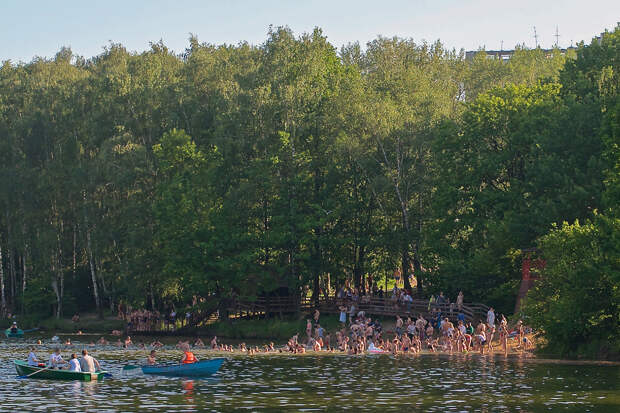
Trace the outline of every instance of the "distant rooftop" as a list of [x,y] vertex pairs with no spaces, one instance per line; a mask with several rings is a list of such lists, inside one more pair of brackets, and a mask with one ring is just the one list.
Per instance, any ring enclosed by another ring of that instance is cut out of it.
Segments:
[[[514,55],[515,51],[514,49],[512,50],[486,50],[466,51],[466,60],[472,60],[477,53],[486,53],[487,59],[496,59],[504,61],[508,61]],[[566,53],[568,49],[569,50],[576,50],[576,47],[571,46],[567,48],[551,49],[542,49],[548,58],[552,56],[555,50],[559,50],[562,55]],[[595,37],[595,38],[600,44],[604,35],[608,32],[606,31]],[[620,28],[620,22],[617,22],[616,28]]]
[[[485,53],[487,59],[496,59],[504,61],[508,60],[514,55],[515,51],[514,49],[512,50],[485,50],[467,51],[465,56],[466,60],[472,60],[477,53]],[[564,49],[541,49],[547,57],[551,57],[556,50],[560,52],[563,56],[570,49],[576,50],[575,46]]]

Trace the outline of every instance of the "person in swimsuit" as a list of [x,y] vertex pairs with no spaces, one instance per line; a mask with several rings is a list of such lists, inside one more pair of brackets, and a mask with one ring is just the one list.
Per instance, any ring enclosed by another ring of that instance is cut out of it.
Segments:
[[406,334],[402,336],[402,352],[405,353],[409,352],[409,351],[411,347],[411,340],[408,335],[407,336]]
[[307,339],[308,343],[310,343],[310,339],[312,338],[312,324],[310,319],[307,319],[306,329]]
[[489,332],[487,336],[487,342],[488,350],[491,351],[493,350],[493,341],[496,330],[496,327],[494,326],[492,327],[490,327]]
[[481,330],[476,337],[478,341],[479,347],[480,345],[480,354],[484,354],[484,348],[487,340],[485,331],[483,330]]
[[434,330],[432,324],[429,323],[427,328],[426,331],[426,335],[430,341],[431,338],[432,340]]
[[402,319],[398,314],[396,317],[396,324],[395,331],[399,338],[402,334],[403,321]]
[[517,324],[518,338],[518,347],[521,347],[525,340],[525,334],[524,327],[522,321],[523,320],[519,320]]
[[500,324],[499,329],[499,339],[503,350],[505,355],[507,355],[508,351],[508,334],[507,327],[506,323],[504,323],[505,318]]
[[148,357],[147,358],[147,365],[155,365],[156,363],[156,359],[155,354],[156,356],[156,351],[152,349]]

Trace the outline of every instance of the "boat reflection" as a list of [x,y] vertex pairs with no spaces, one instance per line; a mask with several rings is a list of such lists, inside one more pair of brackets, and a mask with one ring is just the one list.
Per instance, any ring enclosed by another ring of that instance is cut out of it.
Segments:
[[182,382],[184,394],[184,397],[187,403],[193,406],[194,404],[194,381],[192,380],[187,380]]

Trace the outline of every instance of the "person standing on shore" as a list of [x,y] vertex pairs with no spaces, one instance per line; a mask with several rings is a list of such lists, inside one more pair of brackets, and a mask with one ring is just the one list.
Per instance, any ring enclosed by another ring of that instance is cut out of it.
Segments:
[[507,355],[508,351],[508,336],[507,325],[504,321],[506,320],[503,317],[501,323],[500,321],[499,332],[499,340],[500,342],[505,355]]
[[402,334],[403,322],[402,318],[398,315],[396,317],[395,331],[398,337],[400,337]]
[[306,330],[307,338],[309,344],[311,337],[312,339],[312,324],[310,319],[307,319]]
[[356,310],[355,303],[352,303],[350,307],[349,314],[349,322],[352,326],[354,319]]
[[462,291],[459,291],[459,293],[456,300],[457,307],[459,312],[463,311],[462,310],[463,305],[464,301],[464,295]]
[[317,340],[319,339],[323,340],[324,336],[324,330],[321,326],[320,324],[316,324],[316,336]]
[[346,317],[347,319],[346,312],[346,306],[342,305],[340,305],[339,310],[340,310],[340,314],[339,319],[340,323],[344,326],[346,323]]
[[493,307],[492,307],[488,310],[487,315],[487,323],[489,327],[490,328],[494,327],[495,317],[495,315]]

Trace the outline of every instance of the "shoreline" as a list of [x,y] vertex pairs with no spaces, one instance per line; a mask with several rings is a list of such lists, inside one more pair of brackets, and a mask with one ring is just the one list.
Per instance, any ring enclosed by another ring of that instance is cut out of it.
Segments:
[[[500,349],[482,354],[478,351],[456,352],[445,352],[441,351],[435,352],[425,349],[417,353],[376,353],[350,354],[340,351],[318,351],[308,350],[304,353],[295,353],[288,351],[274,351],[266,352],[262,351],[252,354],[235,349],[233,352],[199,347],[192,347],[192,351],[199,355],[223,357],[278,357],[283,356],[306,357],[381,357],[404,358],[426,357],[430,356],[456,358],[476,358],[494,360],[514,360],[531,363],[542,364],[616,366],[620,366],[620,361],[616,360],[592,359],[580,359],[556,358],[548,354],[536,354],[536,349],[523,351],[511,349],[506,354]],[[35,346],[44,348],[55,347],[60,347],[62,351],[72,351],[81,348],[86,348],[97,353],[116,352],[121,352],[131,355],[142,353],[146,355],[152,348],[148,345],[144,348],[140,348],[135,344],[128,348],[119,347],[112,344],[103,345],[77,341],[68,346],[62,342],[58,343],[50,342],[45,339],[45,336],[34,336],[29,340],[6,339],[1,341],[4,345],[23,345],[23,347]],[[58,336],[68,336],[72,338],[100,336],[109,337],[115,337],[108,334],[89,333],[80,335],[76,333],[57,333]],[[156,351],[163,354],[176,353],[181,351],[175,348],[176,344],[171,342]],[[194,336],[178,335],[174,336],[170,335],[166,338],[184,339],[196,337]],[[137,342],[145,342],[139,338],[152,336],[135,335],[131,337]],[[40,344],[33,343],[32,340],[42,339],[46,340]],[[257,344],[271,341],[259,339],[253,341]],[[232,339],[224,341],[231,341],[237,343],[243,342],[245,340]]]
[[[257,319],[259,320],[246,320],[228,323],[220,323],[189,331],[185,330],[167,331],[133,331],[129,333],[135,346],[128,350],[141,351],[136,345],[141,342],[149,348],[148,343],[158,340],[173,346],[180,340],[193,342],[197,337],[206,341],[216,335],[221,343],[237,345],[244,342],[250,345],[263,345],[270,342],[285,344],[287,338],[302,328],[303,320]],[[52,324],[47,319],[40,323],[42,329],[33,335],[27,334],[25,338],[29,344],[38,339],[46,341],[54,335],[76,341],[76,345],[99,350],[98,346],[91,346],[90,342],[96,342],[98,337],[104,337],[111,342],[128,336],[124,327],[121,336],[110,334],[111,323],[117,324],[121,320],[99,320],[90,315],[84,317],[82,322],[73,323],[65,319]],[[517,357],[521,359],[538,360],[543,363],[557,363],[579,365],[605,365],[620,366],[620,361],[616,358],[567,358],[550,353],[545,353],[539,338],[528,334],[533,347],[525,351],[515,348],[516,342],[508,342],[508,357]],[[419,354],[399,354],[395,357],[423,355],[467,356],[473,353],[472,351],[456,353],[452,353],[441,351],[434,352],[424,348]],[[321,319],[330,331],[340,326],[335,316],[328,315]],[[499,343],[495,341],[494,352],[485,351],[484,356],[505,356]],[[384,319],[382,323],[386,334],[393,334],[394,324],[390,319]],[[339,351],[332,353],[328,351],[315,352],[307,349],[306,354],[321,356],[328,354],[341,355],[349,355]],[[208,350],[214,354],[245,354],[236,349],[232,352]],[[277,353],[269,353],[259,352],[255,355],[282,354],[294,354],[289,352]],[[286,327],[280,330],[270,328],[276,324]],[[64,347],[63,343],[50,343],[49,344]],[[85,329],[81,335],[76,332],[80,328]],[[194,348],[195,352],[204,350],[199,348]]]

